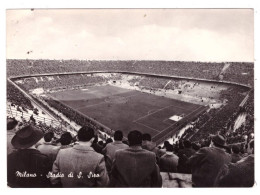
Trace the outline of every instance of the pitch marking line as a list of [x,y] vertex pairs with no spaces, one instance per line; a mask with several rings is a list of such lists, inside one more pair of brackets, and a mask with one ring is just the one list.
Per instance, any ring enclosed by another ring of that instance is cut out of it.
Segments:
[[139,120],[154,114],[160,111],[170,107],[177,108],[184,110],[189,110],[191,109],[187,109],[172,105],[168,106],[167,106],[160,109],[155,110],[157,111],[151,112],[149,110],[148,114],[141,117],[133,121],[134,122],[139,121]]
[[[167,127],[161,131],[159,131],[161,132],[153,136],[154,137],[161,133],[167,129],[171,127],[177,123],[175,123]],[[188,116],[190,115],[201,108],[203,106],[200,106],[192,112],[187,115],[182,119],[184,119]]]
[[157,130],[142,123],[136,122],[134,122],[140,125],[144,126],[157,132],[161,132]]

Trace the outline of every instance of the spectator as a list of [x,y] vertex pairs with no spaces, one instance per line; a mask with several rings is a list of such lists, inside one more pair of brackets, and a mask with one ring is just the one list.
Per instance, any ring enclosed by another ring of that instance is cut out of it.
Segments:
[[37,151],[38,150],[43,154],[44,154],[49,157],[49,158],[52,164],[55,161],[57,154],[60,148],[60,146],[56,146],[52,144],[53,138],[54,138],[54,134],[53,132],[49,132],[44,135],[44,142],[42,144],[37,147]]
[[[84,126],[78,132],[78,139],[79,143],[71,148],[60,150],[54,163],[52,170],[54,174],[60,173],[59,172],[64,174],[64,177],[51,178],[51,181],[54,186],[71,187],[104,187],[108,186],[109,180],[106,169],[105,165],[104,156],[94,151],[91,145],[94,139],[94,131],[92,128]],[[68,177],[69,174],[74,176],[72,177]]]
[[61,149],[65,149],[73,146],[69,145],[72,143],[73,139],[71,133],[67,132],[66,132],[64,133],[63,133],[58,141],[61,145],[60,148]]
[[188,162],[191,166],[192,178],[193,186],[196,187],[213,187],[214,183],[214,182],[221,167],[230,162],[231,162],[231,158],[230,155],[225,152],[226,140],[223,135],[217,134],[219,135],[212,136],[211,143],[209,147],[206,147],[202,148],[196,153],[192,156],[190,158]]
[[114,140],[116,141],[107,144],[105,148],[102,151],[106,158],[106,166],[109,173],[111,170],[112,163],[115,157],[116,150],[117,151],[121,149],[125,149],[130,147],[122,142],[123,136],[123,132],[119,130],[114,133]]
[[239,147],[237,145],[233,145],[231,148],[231,153],[232,151],[231,158],[232,158],[231,161],[232,163],[236,163],[238,161],[242,158],[239,153],[240,153]]
[[156,148],[156,143],[152,142],[151,139],[151,135],[147,133],[146,133],[142,135],[142,148],[155,153],[157,158],[160,158],[165,152],[161,150],[157,147]]
[[220,171],[215,183],[215,187],[251,187],[253,186],[255,182],[254,175],[254,155],[252,154],[248,156],[243,158],[239,161],[235,163],[230,163],[229,165],[225,165]]
[[183,173],[190,174],[191,172],[191,168],[189,164],[187,164],[188,159],[194,154],[195,154],[195,150],[192,147],[192,145],[190,141],[188,140],[184,140],[183,143],[184,148],[179,150],[178,153],[179,160],[178,163],[178,168],[177,168],[179,173]]
[[17,131],[11,142],[15,148],[20,149],[8,155],[7,162],[7,179],[9,187],[50,187],[50,183],[46,176],[51,169],[51,164],[47,156],[43,154],[35,148],[35,144],[43,137],[43,133],[35,127],[28,125]]
[[192,142],[192,149],[196,151],[198,151],[200,148],[200,144],[196,144],[195,142]]
[[102,149],[103,151],[104,146],[99,144],[98,141],[98,136],[95,136],[95,137],[91,146],[96,152],[102,154]]
[[171,144],[166,144],[165,146],[166,150],[166,154],[165,154],[160,158],[159,163],[160,171],[163,172],[171,172],[175,173],[177,172],[177,168],[179,157],[173,153],[173,148]]
[[7,121],[7,155],[11,154],[14,150],[15,152],[15,149],[11,143],[12,138],[15,136],[16,128],[18,123],[16,119],[14,118],[8,118]]
[[135,130],[128,133],[128,139],[130,148],[122,150],[118,150],[115,155],[115,159],[113,163],[111,175],[111,186],[114,187],[162,187],[162,179],[160,175],[159,168],[156,163],[156,158],[155,154],[149,151],[142,149],[141,145],[142,143],[142,135],[140,131]]

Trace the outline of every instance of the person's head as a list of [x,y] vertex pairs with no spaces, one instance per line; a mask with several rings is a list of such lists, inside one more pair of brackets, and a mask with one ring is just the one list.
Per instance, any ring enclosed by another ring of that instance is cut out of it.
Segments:
[[185,148],[191,148],[191,142],[188,140],[184,140],[184,142],[183,143]]
[[179,149],[184,149],[184,145],[182,140],[180,140],[178,146]]
[[166,151],[171,152],[173,152],[173,146],[171,144],[167,144],[166,146],[165,144]]
[[231,147],[227,146],[226,148],[225,146],[225,149],[227,153],[231,154],[231,149],[232,151]]
[[114,140],[117,141],[122,141],[123,137],[123,135],[122,131],[118,130],[116,132],[115,130],[114,136]]
[[236,145],[234,145],[231,147],[232,153],[237,154],[239,154],[240,150],[238,146]]
[[71,144],[71,143],[73,139],[70,133],[68,132],[66,132],[62,134],[60,140],[59,138],[59,142],[62,144],[60,145],[67,145]]
[[192,145],[191,143],[193,149],[196,151],[198,151],[200,149],[200,145],[193,142],[192,141]]
[[210,146],[214,146],[219,148],[223,148],[226,149],[226,138],[222,135],[219,134],[215,135],[211,135],[211,142]]
[[111,143],[113,142],[112,138],[108,138],[106,141],[106,144]]
[[169,141],[164,141],[164,147],[165,147],[170,144]]
[[142,140],[145,141],[151,141],[151,135],[147,133],[146,133],[142,135]]
[[7,130],[11,130],[15,128],[16,127],[18,123],[16,119],[14,118],[8,118],[7,121]]
[[86,142],[93,141],[95,136],[94,131],[95,130],[90,127],[84,126],[78,131],[78,140],[82,142]]
[[44,134],[44,141],[47,142],[51,142],[54,136],[54,133],[52,132],[48,132]]
[[15,135],[12,139],[11,142],[14,147],[14,148],[19,149],[24,149],[32,147],[36,145],[36,143],[40,141],[40,140],[43,136],[43,132],[37,128],[31,125],[28,125],[21,128],[21,129],[17,131]]
[[128,141],[130,146],[141,145],[142,143],[142,134],[141,132],[137,130],[132,130],[134,131],[129,132],[128,137]]

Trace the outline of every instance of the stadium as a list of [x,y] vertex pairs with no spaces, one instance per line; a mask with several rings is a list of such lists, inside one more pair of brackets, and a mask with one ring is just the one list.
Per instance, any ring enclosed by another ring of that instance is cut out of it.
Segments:
[[[39,10],[27,10],[20,15],[10,11],[8,27],[10,32],[16,32],[15,17],[21,17],[21,21],[31,18],[39,18],[30,24],[35,27],[44,26],[33,33],[20,26],[24,36],[28,32],[37,43],[32,50],[22,45],[21,53],[14,41],[10,41],[11,48],[6,61],[7,103],[7,185],[12,188],[37,187],[49,188],[56,187],[164,187],[251,187],[255,184],[254,171],[254,65],[248,53],[242,52],[245,47],[237,47],[237,38],[227,39],[233,32],[235,28],[230,28],[232,33],[228,34],[206,22],[201,23],[215,30],[206,32],[204,28],[189,23],[191,33],[185,34],[187,29],[175,20],[175,16],[181,14],[176,10],[147,10],[149,15],[164,14],[165,22],[156,19],[146,20],[147,14],[142,15],[143,23],[139,25],[139,19],[129,16],[134,13],[139,17],[139,12],[143,14],[142,10],[118,12],[113,10],[103,12],[112,18],[102,18],[114,28],[104,27],[98,16],[102,16],[99,10],[73,12],[70,24],[76,28],[69,28],[62,22],[67,13]],[[190,17],[210,14],[197,10],[186,10],[186,20],[190,21]],[[134,22],[122,24],[122,31],[118,29],[118,22],[113,22],[122,16]],[[49,35],[59,47],[60,51],[56,51],[56,45],[42,44]],[[211,17],[216,15],[217,21],[226,21],[218,11],[213,9]],[[221,50],[212,50],[212,45],[217,44],[217,40],[221,41]],[[198,37],[205,39],[194,48],[190,44],[197,43]],[[71,38],[73,46],[61,48],[62,43],[70,43]],[[223,35],[224,39],[217,39],[213,31]],[[247,60],[240,60],[240,53],[245,54]],[[86,21],[82,23],[77,18],[86,16]],[[211,36],[209,45],[206,45],[208,32]],[[97,23],[93,24],[88,18],[95,18]],[[88,48],[83,44],[77,48],[84,41],[89,44]],[[15,34],[10,36],[10,40],[16,39]],[[246,23],[236,24],[246,28]],[[230,49],[228,43],[235,43]],[[216,55],[220,60],[212,60]],[[181,37],[175,39],[175,33]],[[248,11],[250,22],[252,17]],[[171,26],[175,22],[176,29]],[[106,48],[111,45],[111,51]],[[82,31],[81,25],[85,25]],[[229,59],[225,61],[223,56]]]
[[[174,62],[103,62],[50,61],[28,60],[7,60],[7,68],[9,77],[8,82],[8,93],[14,91],[26,100],[20,102],[17,106],[32,109],[32,105],[28,99],[40,106],[47,110],[51,117],[56,119],[56,123],[62,119],[59,115],[65,116],[67,120],[72,121],[81,126],[92,123],[100,133],[106,133],[108,137],[113,135],[113,130],[122,129],[126,135],[132,129],[142,129],[143,133],[149,133],[157,144],[161,144],[168,138],[176,136],[183,127],[193,125],[182,136],[192,138],[196,141],[200,138],[205,138],[211,133],[217,133],[220,129],[216,127],[216,121],[223,132],[228,133],[234,126],[237,119],[241,114],[249,120],[244,120],[251,129],[249,134],[253,132],[253,125],[249,117],[253,117],[252,113],[245,115],[248,105],[252,104],[253,84],[253,64],[233,63],[221,63],[217,64]],[[69,69],[72,62],[78,68],[78,72]],[[185,66],[190,66],[189,70],[193,73],[191,78]],[[179,75],[169,74],[170,65],[175,73]],[[195,75],[197,69],[207,73],[202,76],[200,71]],[[131,63],[135,65],[133,69],[128,69]],[[16,97],[19,95],[8,94],[8,97]],[[150,68],[150,73],[142,71]],[[62,67],[64,72],[57,72]],[[231,77],[229,72],[236,72]],[[52,70],[53,66],[57,70]],[[50,114],[54,112],[60,114]],[[208,127],[203,130],[203,126]],[[161,69],[157,70],[158,65]]]

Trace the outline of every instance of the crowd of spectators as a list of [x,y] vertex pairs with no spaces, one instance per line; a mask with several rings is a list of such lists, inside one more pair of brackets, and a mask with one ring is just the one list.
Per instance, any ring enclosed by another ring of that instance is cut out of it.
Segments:
[[[212,135],[202,143],[197,143],[186,140],[181,140],[172,145],[167,141],[165,141],[163,147],[158,147],[153,143],[149,134],[143,134],[136,130],[129,132],[126,140],[123,139],[123,133],[119,130],[114,132],[113,139],[109,138],[105,141],[99,141],[94,129],[90,127],[84,126],[80,129],[75,137],[68,132],[64,132],[61,136],[56,137],[54,133],[50,131],[44,134],[40,129],[32,124],[30,124],[17,128],[18,124],[15,119],[9,118],[7,121],[8,143],[8,149],[12,149],[8,154],[8,186],[13,187],[162,187],[162,178],[159,172],[191,174],[193,187],[252,187],[254,184],[254,140],[252,139],[245,145],[241,149],[235,145],[227,146],[225,137],[220,134]],[[246,172],[240,169],[242,168],[248,171]],[[15,162],[19,159],[19,163]]]
[[8,80],[7,83],[7,101],[12,102],[12,103],[22,107],[22,108],[33,109],[33,107],[29,99],[25,97],[25,95],[18,89],[10,83],[9,82]]
[[[204,119],[209,117],[209,118],[202,126],[198,126],[196,124],[194,128],[196,128],[200,130],[190,138],[194,141],[200,140],[208,136],[208,134],[214,134],[218,131],[220,131],[225,134],[229,131],[231,125],[236,119],[237,114],[239,111],[239,106],[241,102],[245,96],[242,94],[244,90],[238,87],[236,88],[230,88],[230,90],[225,91],[221,91],[221,98],[225,99],[226,103],[223,107],[217,110],[213,110],[211,114],[207,113],[202,117],[203,122],[205,120]],[[197,124],[201,124],[200,119]]]
[[27,91],[38,88],[48,89],[57,88],[66,88],[72,86],[92,85],[99,83],[102,83],[108,81],[103,77],[95,75],[80,74],[78,75],[70,75],[50,76],[35,77],[27,78],[23,79],[22,82],[17,82],[18,85]]
[[220,80],[220,75],[225,64],[225,63],[192,62],[176,61],[99,61],[77,60],[7,60],[7,75],[11,76],[28,75],[46,73],[60,73],[69,72],[92,71],[125,71],[146,73],[159,74],[170,75],[195,78],[217,80],[231,81],[248,85],[249,83],[252,87],[253,79],[253,72],[254,68],[253,63],[239,63],[233,62],[227,70],[223,74]]

